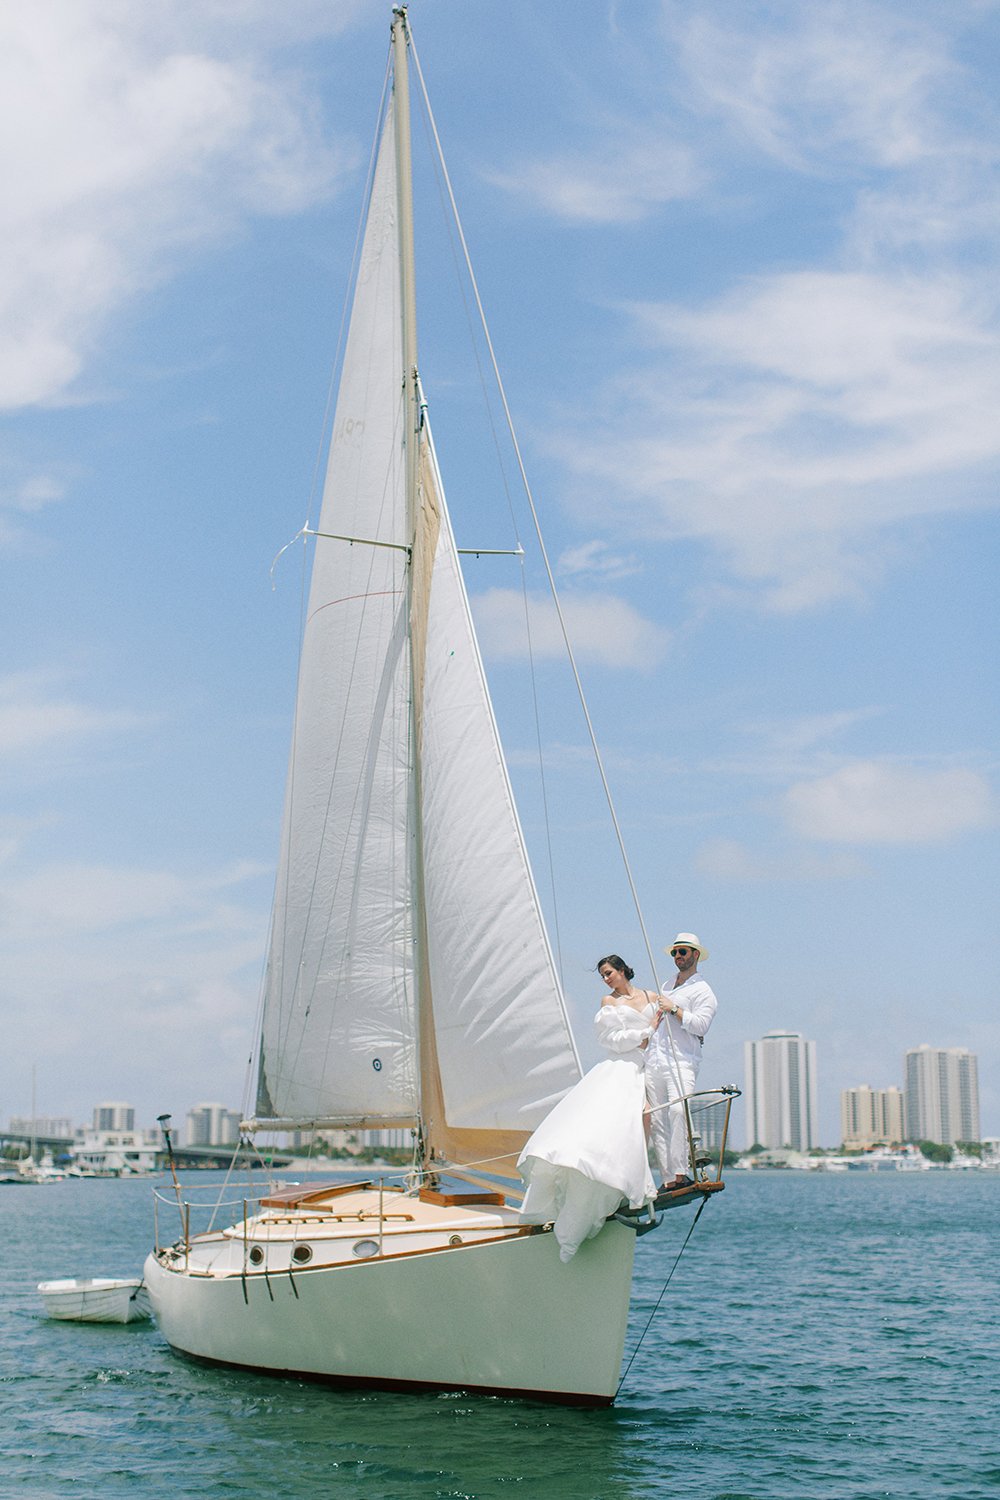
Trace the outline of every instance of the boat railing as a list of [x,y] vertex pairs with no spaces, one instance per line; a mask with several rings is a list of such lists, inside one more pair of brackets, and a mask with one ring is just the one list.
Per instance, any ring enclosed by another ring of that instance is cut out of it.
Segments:
[[[244,1222],[256,1212],[262,1198],[267,1196],[268,1190],[265,1185],[253,1196],[242,1195],[231,1199],[219,1199],[217,1184],[213,1193],[211,1184],[190,1188],[185,1184],[185,1195],[159,1188],[153,1189],[154,1209],[154,1247],[156,1252],[182,1244],[186,1256],[193,1234],[211,1231],[217,1216],[223,1209],[233,1210],[229,1218]],[[166,1225],[177,1224],[177,1214],[180,1220],[180,1236],[166,1227],[163,1242],[160,1235],[161,1211]],[[205,1194],[204,1200],[186,1196],[189,1192]]]
[[741,1096],[741,1090],[734,1085],[723,1085],[719,1088],[695,1092],[685,1097],[684,1104],[691,1162],[691,1177],[697,1183],[722,1184],[733,1100]]

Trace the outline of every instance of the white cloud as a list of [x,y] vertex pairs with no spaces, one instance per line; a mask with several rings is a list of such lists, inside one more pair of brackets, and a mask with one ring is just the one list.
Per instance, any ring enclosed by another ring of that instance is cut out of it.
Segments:
[[735,883],[775,883],[786,881],[791,883],[854,879],[867,875],[867,868],[853,855],[840,853],[820,855],[799,850],[790,850],[783,853],[763,852],[736,840],[720,838],[706,842],[696,852],[693,865],[699,873],[712,879]]
[[966,768],[928,770],[861,759],[830,774],[790,786],[784,798],[784,814],[792,830],[806,838],[833,842],[863,844],[922,844],[943,842],[966,832],[991,826],[995,822],[996,810],[990,786],[983,775]]
[[666,137],[666,126],[650,127],[648,121],[640,139],[633,139],[629,130],[608,130],[591,152],[578,149],[542,160],[528,161],[507,172],[489,174],[488,181],[535,208],[572,224],[620,224],[640,221],[667,202],[692,197],[704,181],[691,151],[685,146]]
[[835,173],[862,163],[898,168],[945,156],[951,143],[933,105],[936,89],[959,73],[940,34],[911,12],[865,3],[834,3],[821,6],[782,6],[780,24],[762,25],[759,13],[727,10],[723,22],[710,8],[682,14],[676,32],[691,94],[701,107],[722,118],[738,141],[799,171],[823,165]]
[[746,731],[757,736],[766,743],[772,753],[779,757],[796,756],[825,742],[839,737],[856,726],[885,711],[878,708],[860,708],[801,715],[775,720],[753,722],[743,726]]
[[51,503],[62,499],[65,493],[65,484],[53,475],[38,472],[20,478],[5,489],[0,488],[0,504],[8,504],[13,509],[26,513],[35,513]]
[[734,749],[726,748],[703,764],[715,775],[759,778],[786,786],[791,780],[816,776],[843,765],[844,751],[833,747],[834,742],[843,742],[855,728],[884,713],[884,709],[871,707],[735,723],[733,727],[745,740]]
[[917,277],[814,271],[759,278],[696,310],[663,304],[634,308],[645,341],[662,349],[649,368],[620,380],[596,405],[602,420],[559,440],[558,455],[615,506],[619,523],[667,537],[701,537],[719,547],[737,578],[762,590],[767,607],[787,613],[869,589],[885,565],[886,547],[873,545],[880,530],[929,514],[975,508],[993,493],[973,478],[1000,457],[1000,428],[991,416],[1000,406],[1000,331],[994,299],[952,275]]
[[66,475],[39,469],[30,472],[27,466],[14,461],[9,457],[0,461],[0,552],[24,554],[34,551],[39,544],[23,522],[23,518],[34,515],[49,505],[62,500],[66,491]]
[[[576,659],[643,671],[651,670],[661,661],[669,645],[669,633],[641,616],[628,602],[606,596],[562,596],[560,603]],[[523,595],[514,590],[494,589],[472,598],[478,636],[486,653],[502,659],[521,659],[530,653],[538,659],[565,659],[564,639],[555,607],[549,599],[529,595],[530,642]]]
[[711,8],[663,7],[662,19],[672,120],[701,120],[699,173],[713,188],[698,204],[739,223],[753,266],[767,255],[772,214],[803,224],[780,241],[787,269],[720,286],[710,265],[699,302],[633,305],[640,350],[588,407],[586,421],[555,443],[558,457],[602,496],[603,520],[610,500],[620,529],[654,539],[700,538],[714,548],[739,585],[731,600],[751,594],[769,610],[788,614],[869,593],[896,559],[913,520],[994,505],[1000,442],[1000,310],[995,289],[998,210],[997,105],[974,66],[962,60],[971,13],[837,1],[829,6],[787,6],[717,17]]
[[10,943],[20,946],[44,932],[49,940],[65,941],[75,936],[152,924],[169,924],[175,933],[182,928],[188,935],[206,929],[217,936],[244,928],[245,921],[234,907],[219,902],[218,895],[266,872],[267,867],[241,864],[229,870],[193,876],[173,872],[75,864],[46,866],[28,875],[10,876],[0,885],[0,910]]
[[[206,7],[205,25],[196,5],[109,6],[92,0],[50,0],[43,6],[6,6],[0,9],[0,132],[19,145],[0,159],[0,232],[5,246],[0,279],[0,312],[6,333],[0,361],[0,407],[12,408],[59,398],[81,372],[106,319],[136,292],[165,274],[187,245],[232,229],[246,214],[294,211],[328,190],[347,160],[323,142],[311,104],[286,77],[276,84],[262,59],[255,57],[250,30],[233,49],[233,29],[242,27],[244,6],[231,13],[226,27],[224,7]],[[228,41],[227,56],[210,55],[221,39]]]
[[557,563],[557,571],[560,575],[578,577],[594,576],[603,580],[618,579],[634,575],[641,571],[641,564],[633,557],[614,553],[605,541],[594,539],[568,549],[561,554]]
[[0,751],[7,755],[36,754],[39,750],[88,737],[110,734],[142,727],[152,722],[151,718],[128,710],[98,708],[69,696],[56,673],[16,673],[0,679]]

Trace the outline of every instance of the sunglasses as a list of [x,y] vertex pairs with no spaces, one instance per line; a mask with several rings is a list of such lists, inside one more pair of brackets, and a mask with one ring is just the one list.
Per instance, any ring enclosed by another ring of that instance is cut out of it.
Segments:
[[670,950],[671,956],[686,956],[691,952],[696,951],[685,947],[675,947]]

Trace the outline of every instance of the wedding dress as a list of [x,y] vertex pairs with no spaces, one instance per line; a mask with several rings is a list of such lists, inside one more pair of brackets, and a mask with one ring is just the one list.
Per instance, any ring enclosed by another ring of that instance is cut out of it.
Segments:
[[634,1211],[655,1197],[643,1127],[645,1051],[640,1044],[652,1034],[655,1005],[651,1002],[640,1012],[626,1004],[605,1003],[594,1020],[599,1042],[612,1056],[595,1066],[550,1112],[525,1145],[517,1164],[527,1186],[520,1213],[532,1223],[552,1222],[562,1261],[568,1263],[584,1240],[597,1235],[607,1218],[625,1202]]

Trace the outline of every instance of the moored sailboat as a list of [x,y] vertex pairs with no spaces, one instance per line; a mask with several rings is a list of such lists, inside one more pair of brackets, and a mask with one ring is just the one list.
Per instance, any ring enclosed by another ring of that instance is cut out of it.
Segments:
[[214,1362],[382,1386],[463,1388],[603,1405],[615,1397],[626,1330],[635,1233],[612,1220],[564,1267],[549,1225],[528,1225],[508,1200],[521,1147],[552,1106],[580,1078],[580,1066],[533,882],[474,632],[417,368],[409,146],[408,25],[402,6],[392,20],[393,83],[385,104],[336,410],[307,610],[258,1053],[255,1130],[412,1128],[420,1160],[413,1185],[335,1184],[270,1192],[234,1224],[155,1249],[143,1272],[162,1331],[176,1349]]

